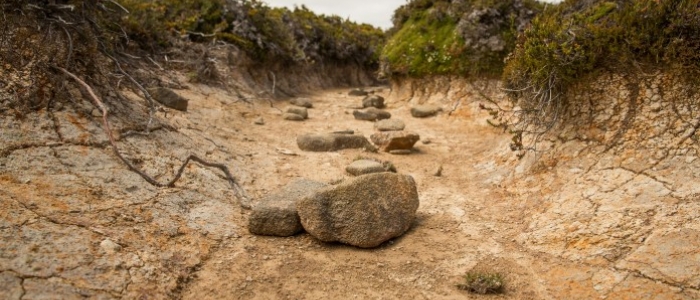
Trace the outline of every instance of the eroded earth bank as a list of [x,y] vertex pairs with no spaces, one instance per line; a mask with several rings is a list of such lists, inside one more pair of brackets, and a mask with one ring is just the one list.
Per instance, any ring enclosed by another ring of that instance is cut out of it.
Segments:
[[[352,111],[363,99],[348,95],[348,89],[322,90],[305,96],[314,102],[307,121],[293,122],[281,118],[289,101],[269,100],[256,93],[247,93],[248,104],[230,91],[189,83],[176,92],[190,101],[187,113],[161,108],[151,134],[129,134],[129,125],[146,121],[147,115],[139,101],[112,109],[127,112],[111,117],[118,144],[127,159],[160,181],[170,180],[188,154],[226,165],[255,205],[255,201],[300,177],[328,183],[348,176],[344,168],[359,156],[390,160],[401,174],[411,175],[417,183],[420,202],[416,220],[408,233],[371,250],[320,242],[305,233],[286,238],[254,236],[247,229],[250,210],[244,209],[220,170],[191,164],[172,188],[155,188],[120,163],[112,152],[94,107],[86,101],[51,112],[41,111],[28,116],[5,115],[0,122],[0,289],[3,299],[168,299],[452,299],[475,298],[541,299],[696,299],[700,297],[700,224],[700,192],[697,129],[700,125],[697,105],[673,100],[661,73],[631,93],[621,78],[618,86],[605,83],[598,93],[586,93],[587,100],[571,114],[578,121],[540,139],[537,152],[528,152],[521,160],[510,148],[512,135],[488,124],[489,111],[479,108],[505,99],[494,84],[475,84],[447,78],[405,82],[391,87],[367,87],[386,97],[389,112],[422,138],[411,155],[393,155],[353,149],[334,152],[303,152],[297,148],[296,138],[299,134],[348,130],[368,136],[375,131],[372,122],[354,120]],[[504,274],[506,284],[505,293],[497,296],[478,296],[455,288],[464,273],[473,269]],[[426,102],[443,106],[443,112],[434,118],[415,119],[408,112],[413,105]],[[613,99],[616,105],[601,107],[596,99]]]

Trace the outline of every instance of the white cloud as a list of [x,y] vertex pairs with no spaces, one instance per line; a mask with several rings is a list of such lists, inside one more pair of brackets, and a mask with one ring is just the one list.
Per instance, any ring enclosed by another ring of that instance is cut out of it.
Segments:
[[[311,10],[318,14],[335,15],[360,23],[366,23],[386,29],[392,26],[391,19],[395,10],[400,6],[407,3],[408,0],[262,0],[272,7],[279,7],[284,6],[293,9],[295,5],[301,6],[302,4]],[[563,0],[543,0],[544,2],[557,3]]]
[[263,0],[269,5],[275,7],[285,6],[291,9],[296,5],[301,6],[302,4],[316,13],[330,15],[337,15],[343,18],[348,18],[353,21],[360,23],[366,23],[386,29],[392,27],[391,18],[395,9],[406,3],[406,0],[335,0],[331,1],[327,0]]

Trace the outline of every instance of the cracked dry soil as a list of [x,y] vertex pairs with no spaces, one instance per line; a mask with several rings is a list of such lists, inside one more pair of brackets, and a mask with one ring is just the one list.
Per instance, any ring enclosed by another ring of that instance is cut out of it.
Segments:
[[[161,182],[171,178],[182,159],[192,154],[226,165],[254,201],[299,177],[326,182],[345,177],[344,168],[359,155],[391,160],[400,172],[415,177],[421,201],[414,227],[403,236],[374,249],[360,249],[338,244],[320,243],[306,233],[286,238],[253,236],[246,230],[248,211],[242,208],[220,171],[191,164],[173,188],[154,188],[117,161],[89,104],[33,114],[21,120],[5,115],[0,124],[0,299],[518,299],[700,299],[700,201],[695,187],[686,183],[700,178],[697,152],[669,156],[665,161],[681,168],[661,175],[628,170],[612,162],[615,154],[598,155],[572,140],[569,155],[538,160],[529,169],[508,150],[510,136],[486,124],[488,113],[480,110],[478,98],[463,102],[455,113],[427,119],[410,118],[410,103],[389,99],[389,111],[431,144],[418,143],[412,155],[396,156],[351,150],[328,153],[300,152],[294,140],[298,134],[351,129],[368,137],[373,131],[373,123],[353,120],[351,107],[362,99],[345,95],[347,90],[327,90],[310,95],[314,105],[308,121],[296,123],[282,120],[281,112],[262,100],[253,105],[238,101],[222,90],[193,84],[179,93],[190,100],[189,113],[169,111],[158,115],[159,129],[148,135],[122,136],[118,143],[127,157]],[[506,293],[495,296],[472,295],[455,287],[465,272],[474,269],[504,274]],[[133,117],[112,117],[115,129],[134,124]],[[143,108],[130,108],[134,115],[143,119]],[[262,126],[252,124],[260,116],[266,123]],[[276,101],[275,106],[284,110],[288,103]],[[443,168],[441,177],[433,176],[438,168]]]

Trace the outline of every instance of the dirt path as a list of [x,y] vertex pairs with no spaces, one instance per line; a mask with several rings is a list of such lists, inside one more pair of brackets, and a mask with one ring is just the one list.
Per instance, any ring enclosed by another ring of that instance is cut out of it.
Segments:
[[[1,299],[42,298],[209,299],[445,299],[484,298],[454,288],[463,273],[474,268],[503,274],[506,278],[506,294],[487,298],[540,299],[644,298],[648,296],[691,299],[699,295],[696,290],[637,272],[610,268],[612,264],[570,259],[528,244],[523,232],[532,232],[533,217],[547,212],[555,204],[542,200],[567,182],[561,179],[545,180],[540,176],[511,188],[518,161],[508,149],[509,136],[486,124],[487,113],[479,110],[477,101],[466,101],[455,114],[426,119],[412,119],[407,103],[388,103],[390,112],[431,143],[418,143],[414,155],[396,156],[351,150],[329,153],[309,153],[298,150],[295,139],[298,134],[351,129],[368,136],[373,132],[373,123],[353,120],[350,107],[359,104],[360,98],[346,96],[346,90],[329,90],[310,95],[315,107],[310,110],[310,120],[297,123],[282,120],[281,112],[262,101],[254,105],[234,101],[227,93],[199,85],[180,93],[190,99],[189,112],[159,115],[177,131],[160,130],[147,137],[129,137],[120,142],[127,155],[150,173],[165,181],[187,153],[195,153],[213,161],[225,162],[254,200],[300,177],[326,182],[345,177],[344,168],[359,155],[391,160],[400,173],[412,175],[416,180],[421,201],[415,226],[406,234],[375,249],[364,250],[338,244],[320,243],[306,233],[287,238],[262,237],[249,234],[246,228],[248,211],[241,209],[219,172],[191,165],[176,188],[156,189],[117,163],[104,143],[105,138],[86,111],[65,109],[56,113],[56,119],[40,113],[32,123],[5,118],[2,149],[23,143],[27,145],[0,158],[1,207],[0,290],[8,291]],[[56,139],[50,129],[55,127],[67,143],[28,145],[31,141]],[[264,126],[252,125],[260,115],[266,121]],[[443,169],[441,177],[433,176],[440,165]],[[275,107],[286,109],[286,103],[278,102]]]

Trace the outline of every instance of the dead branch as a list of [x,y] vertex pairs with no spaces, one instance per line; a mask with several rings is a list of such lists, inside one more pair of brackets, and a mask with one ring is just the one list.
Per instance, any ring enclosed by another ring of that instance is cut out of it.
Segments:
[[119,70],[121,74],[128,78],[139,90],[141,90],[147,100],[149,107],[149,119],[146,126],[146,134],[150,133],[150,128],[154,117],[155,111],[155,102],[148,91],[129,74],[123,70],[118,60],[111,56],[104,54],[112,59]]
[[186,167],[191,160],[205,166],[220,169],[225,175],[235,194],[239,200],[240,205],[244,208],[250,208],[249,201],[244,189],[237,183],[227,167],[222,164],[208,162],[200,158],[193,154],[189,156],[178,170],[174,178],[166,183],[161,183],[137,168],[120,153],[108,121],[108,111],[106,107],[90,86],[77,76],[65,69],[60,67],[54,66],[54,68],[61,71],[73,79],[85,89],[94,103],[102,111],[102,121],[105,132],[108,137],[112,149],[116,156],[132,171],[136,173],[149,183],[158,187],[173,187],[175,183],[180,179]]

